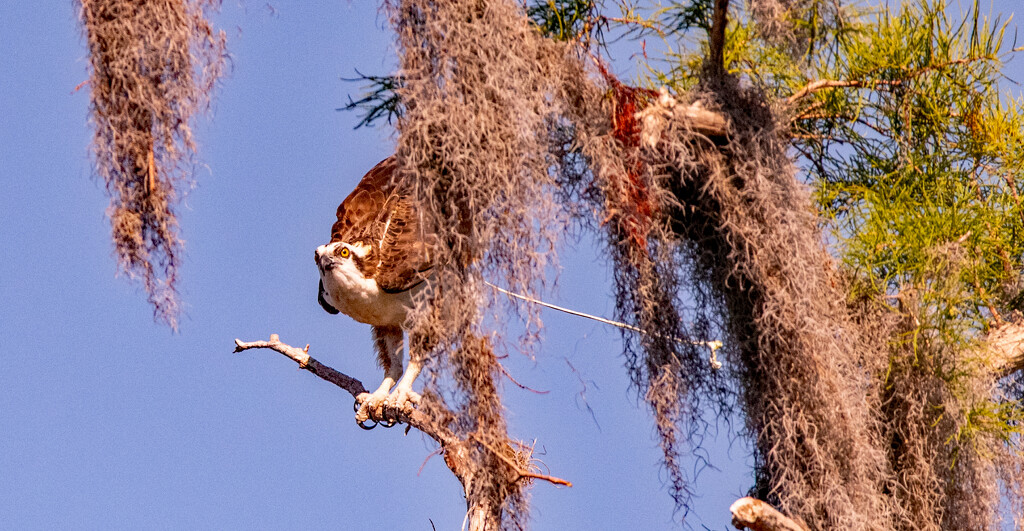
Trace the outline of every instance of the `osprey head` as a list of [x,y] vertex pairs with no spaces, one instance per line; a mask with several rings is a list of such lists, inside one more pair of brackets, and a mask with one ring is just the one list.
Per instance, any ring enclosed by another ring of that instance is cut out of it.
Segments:
[[339,306],[337,302],[343,295],[342,291],[350,292],[359,291],[369,282],[376,282],[371,278],[367,276],[364,262],[370,252],[370,247],[360,243],[350,244],[342,242],[333,242],[319,246],[315,251],[315,259],[320,275],[320,279],[318,291],[318,302],[328,313],[335,314],[339,313]]

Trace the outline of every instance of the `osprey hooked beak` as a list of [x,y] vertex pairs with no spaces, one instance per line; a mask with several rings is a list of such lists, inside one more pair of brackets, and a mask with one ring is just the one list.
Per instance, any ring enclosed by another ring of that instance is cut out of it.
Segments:
[[[319,270],[321,271],[321,275],[335,266],[335,261],[326,256],[328,245],[321,245],[315,251],[315,261]],[[325,311],[332,315],[340,313],[338,309],[334,308],[325,298],[325,290],[323,281],[321,277],[318,288],[318,301]]]
[[337,244],[333,244],[320,245],[315,251],[315,261],[321,273],[329,271],[335,267],[336,261],[333,256],[333,247]]

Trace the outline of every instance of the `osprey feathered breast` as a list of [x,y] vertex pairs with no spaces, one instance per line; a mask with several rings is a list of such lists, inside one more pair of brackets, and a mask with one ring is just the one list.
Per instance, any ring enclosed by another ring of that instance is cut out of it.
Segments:
[[368,411],[379,411],[382,405],[402,407],[408,402],[416,402],[420,399],[411,387],[421,367],[413,358],[403,373],[403,330],[416,293],[427,288],[432,262],[433,235],[426,232],[419,218],[416,202],[408,190],[396,177],[396,160],[391,156],[370,170],[337,209],[337,220],[332,227],[331,242],[316,248],[315,259],[320,273],[319,302],[330,314],[344,313],[356,320],[371,325],[379,361],[384,371],[384,379],[377,390],[358,397],[357,421],[368,419]]

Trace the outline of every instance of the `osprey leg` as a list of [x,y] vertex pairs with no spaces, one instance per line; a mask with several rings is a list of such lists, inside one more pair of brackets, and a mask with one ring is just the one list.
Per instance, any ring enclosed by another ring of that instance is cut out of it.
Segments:
[[403,337],[402,330],[398,327],[373,327],[373,334],[379,363],[384,370],[384,378],[379,387],[372,393],[364,393],[359,395],[356,400],[359,405],[356,415],[357,422],[364,422],[371,417],[378,419],[383,416],[383,407],[388,398],[391,389],[403,374],[402,362],[403,354]]
[[421,371],[423,364],[424,355],[435,347],[435,342],[428,336],[420,335],[414,336],[410,333],[409,340],[409,364],[388,400],[388,405],[399,408],[404,408],[406,404],[418,404],[422,397],[412,389],[413,383]]
[[387,405],[398,409],[402,409],[409,403],[414,405],[419,403],[421,398],[419,394],[413,391],[412,386],[414,381],[421,370],[421,363],[417,360],[410,357],[409,363],[406,369],[403,373],[394,391],[388,398]]

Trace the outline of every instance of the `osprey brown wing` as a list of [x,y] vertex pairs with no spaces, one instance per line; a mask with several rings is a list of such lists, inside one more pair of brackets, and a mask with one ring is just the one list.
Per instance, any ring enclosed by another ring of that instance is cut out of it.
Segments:
[[337,210],[337,221],[332,225],[331,242],[346,242],[351,243],[366,240],[375,223],[386,210],[386,205],[395,188],[394,178],[396,167],[395,157],[389,157],[379,163],[366,174],[339,206]]
[[390,202],[387,217],[381,221],[376,280],[381,289],[387,292],[400,292],[411,288],[425,280],[425,272],[433,267],[431,251],[433,244],[433,235],[427,233],[423,229],[417,208],[409,195],[396,194],[394,202]]
[[340,205],[337,212],[337,221],[332,228],[332,241],[367,244],[372,250],[360,267],[366,275],[375,277],[379,287],[386,292],[402,292],[424,281],[424,273],[432,267],[431,249],[434,238],[424,230],[419,218],[419,210],[407,188],[395,178],[396,160],[390,156],[368,172],[353,191]]

